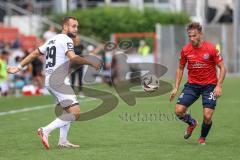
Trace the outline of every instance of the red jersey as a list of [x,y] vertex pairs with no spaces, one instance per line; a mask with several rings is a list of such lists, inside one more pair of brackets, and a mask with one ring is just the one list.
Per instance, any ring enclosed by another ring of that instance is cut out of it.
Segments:
[[181,53],[180,60],[180,64],[184,66],[187,62],[188,76],[188,82],[190,83],[203,85],[206,84],[217,84],[218,79],[217,78],[217,73],[216,66],[219,62],[223,61],[223,59],[219,52],[214,45],[208,42],[204,41],[203,41],[200,46],[199,48],[193,47],[191,43],[188,44],[183,47]]

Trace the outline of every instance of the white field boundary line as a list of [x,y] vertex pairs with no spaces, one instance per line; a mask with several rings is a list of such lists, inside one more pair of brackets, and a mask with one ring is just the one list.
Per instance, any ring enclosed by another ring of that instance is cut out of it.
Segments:
[[[27,112],[31,111],[44,109],[46,108],[50,108],[56,106],[53,104],[49,104],[45,105],[37,106],[33,107],[29,107],[20,109],[12,110],[4,112],[0,112],[0,116],[10,115],[23,112]],[[80,101],[85,101],[85,102],[89,101],[93,101],[98,99],[92,98],[88,98],[90,99],[84,99]],[[240,101],[240,100],[229,100],[230,103],[239,103]],[[166,102],[169,103],[171,102]]]
[[46,105],[39,106],[24,108],[20,109],[12,110],[4,112],[0,112],[0,116],[9,115],[23,112],[27,112],[35,110],[41,110],[39,109],[49,108],[54,106],[54,104],[50,104]]
[[[0,116],[10,115],[23,112],[27,112],[31,111],[44,109],[47,108],[51,108],[55,106],[54,104],[48,104],[46,105],[36,106],[19,109],[7,111],[5,112],[0,112]],[[80,101],[85,101],[83,102],[98,100],[94,98],[90,98],[88,99],[84,99]]]
[[[51,108],[55,106],[55,104],[49,104],[45,105],[37,106],[33,107],[29,107],[20,109],[12,110],[4,112],[0,112],[0,116],[10,115],[23,112],[27,112],[31,111],[44,109],[47,108]],[[97,100],[92,98],[90,99],[80,100],[83,101],[92,101]]]
[[[46,105],[36,106],[19,109],[7,111],[5,112],[0,112],[0,116],[10,115],[23,112],[27,112],[36,110],[40,110],[42,109],[54,107],[54,104],[48,104]],[[92,98],[87,98],[80,101],[84,101],[84,102],[97,100],[98,99],[94,98],[90,97]],[[109,90],[105,90],[103,91],[107,91]]]

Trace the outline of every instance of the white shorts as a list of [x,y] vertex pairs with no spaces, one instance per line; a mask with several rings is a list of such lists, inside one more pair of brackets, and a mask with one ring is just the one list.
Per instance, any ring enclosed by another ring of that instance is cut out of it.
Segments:
[[8,92],[9,88],[8,86],[8,82],[7,81],[3,81],[1,82],[0,83],[0,93],[3,93]]
[[51,94],[52,95],[55,97],[56,103],[61,105],[63,108],[68,107],[75,106],[73,105],[78,105],[79,103],[76,96],[74,92],[71,88],[68,88],[68,93],[62,93],[58,92],[61,90],[57,91],[55,90],[48,86],[46,87]]

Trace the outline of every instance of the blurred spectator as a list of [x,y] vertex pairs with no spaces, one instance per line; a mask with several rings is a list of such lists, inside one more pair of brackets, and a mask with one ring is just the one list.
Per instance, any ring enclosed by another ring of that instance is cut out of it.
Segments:
[[11,49],[11,43],[7,41],[4,41],[4,49],[3,47],[4,50],[9,52]]
[[100,44],[97,48],[97,52],[96,50],[98,57],[99,55],[99,59],[100,57],[103,63],[103,70],[105,70],[109,69],[111,64],[109,63],[109,59],[107,59],[106,52],[104,49],[104,45],[102,44]]
[[114,54],[112,58],[111,65],[111,76],[112,82],[113,84],[117,84],[119,80],[119,66],[118,61],[116,57],[117,57],[116,54],[118,53],[114,52],[113,51]]
[[[81,67],[75,70],[71,73],[71,84],[74,90],[76,88],[74,88],[76,77],[77,75],[78,79],[78,88],[79,96],[80,98],[84,98],[85,97],[83,91],[83,86],[82,88],[83,84],[82,82],[83,76],[83,72],[84,66],[82,65]],[[74,44],[74,51],[76,55],[81,56],[82,56],[84,47],[83,48],[83,44],[82,46],[80,42],[80,37],[78,36],[73,40]]]
[[[11,76],[14,76],[10,78],[12,78],[13,86],[15,94],[15,96],[19,97],[21,95],[21,91],[25,84],[26,84],[24,78],[23,74],[21,73],[23,72],[20,72]],[[20,63],[20,62],[22,58],[23,57],[17,56],[16,56],[14,60],[15,67],[16,66]]]
[[141,39],[140,44],[138,49],[138,53],[142,55],[143,56],[147,56],[150,52],[150,48],[143,39],[142,41]]
[[17,49],[21,47],[21,43],[19,35],[18,35],[14,41],[12,43],[11,48],[13,49]]
[[0,48],[1,50],[5,48],[5,44],[3,40],[0,40]]
[[50,26],[49,28],[50,29],[46,31],[43,35],[44,40],[46,41],[50,39],[57,34],[55,30],[55,27],[54,26]]
[[220,43],[216,43],[216,48],[221,54],[221,44]]
[[31,74],[32,72],[32,83],[39,88],[43,88],[43,73],[42,75],[43,67],[43,63],[41,59],[39,58],[34,59],[31,63],[32,67]]
[[[38,84],[33,77],[32,71],[33,73],[33,69],[32,65],[29,65],[24,67],[23,71],[13,75],[13,77],[9,77],[12,79],[13,87],[15,91],[15,96],[21,96],[22,90],[24,87],[24,86],[32,84],[32,83],[37,84]],[[20,61],[30,53],[30,51],[28,50],[23,51],[19,49],[20,50],[15,50],[18,51],[14,53],[12,57],[14,57],[14,62],[11,62],[11,66],[13,63],[15,67],[16,66],[19,65]],[[23,54],[25,55],[22,55]]]
[[33,2],[32,4],[31,0],[28,0],[27,2],[23,4],[22,8],[23,8],[29,11],[29,12],[33,12]]
[[111,73],[111,66],[112,56],[112,52],[106,52],[104,49],[104,45],[102,44],[101,43],[98,47],[96,53],[97,51],[97,56],[102,60],[103,64],[103,66],[101,74],[103,82],[107,83],[110,86],[112,86]]
[[7,66],[7,62],[9,53],[6,51],[2,51],[0,55],[0,92],[1,96],[7,96],[8,92],[8,79]]
[[233,11],[229,5],[227,5],[226,4],[225,9],[222,15],[219,20],[220,23],[232,23],[233,21]]
[[5,14],[6,16],[6,11],[4,9],[0,8],[0,26],[3,26],[4,18]]
[[18,61],[17,63],[16,59],[17,57],[21,59],[22,58],[26,55],[25,54],[22,50],[21,48],[17,48],[19,49],[15,49],[11,51],[8,61],[9,65],[17,66]]
[[95,48],[93,45],[88,45],[87,47],[87,51],[89,55],[96,55]]
[[[33,67],[32,65],[28,65],[27,67],[26,65],[21,73],[22,76],[24,81],[25,85],[32,83],[35,83],[35,85],[41,87],[41,85],[43,82],[43,80],[39,82],[40,81],[35,82],[37,81],[33,81],[36,79],[33,79],[33,73],[32,75],[33,71]],[[32,51],[30,48],[29,50],[25,50],[24,53],[25,53],[24,58],[23,56],[21,60],[23,59],[31,53]],[[20,64],[20,61],[19,62]]]

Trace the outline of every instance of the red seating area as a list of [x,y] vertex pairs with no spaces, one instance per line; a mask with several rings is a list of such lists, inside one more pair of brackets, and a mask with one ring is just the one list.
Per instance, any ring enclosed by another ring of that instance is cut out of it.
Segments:
[[33,35],[27,36],[21,35],[20,37],[21,45],[23,49],[35,49],[37,45],[37,40],[36,36],[31,36]]
[[21,44],[22,49],[32,49],[36,48],[37,44],[38,40],[37,42],[37,37],[33,35],[26,36],[26,35],[21,34],[17,28],[5,27],[0,27],[0,41],[5,41],[3,42],[11,43],[15,40],[16,40],[17,37],[19,37]]
[[14,41],[19,33],[18,29],[16,28],[10,28],[0,27],[0,40],[7,41],[5,42],[10,42]]

